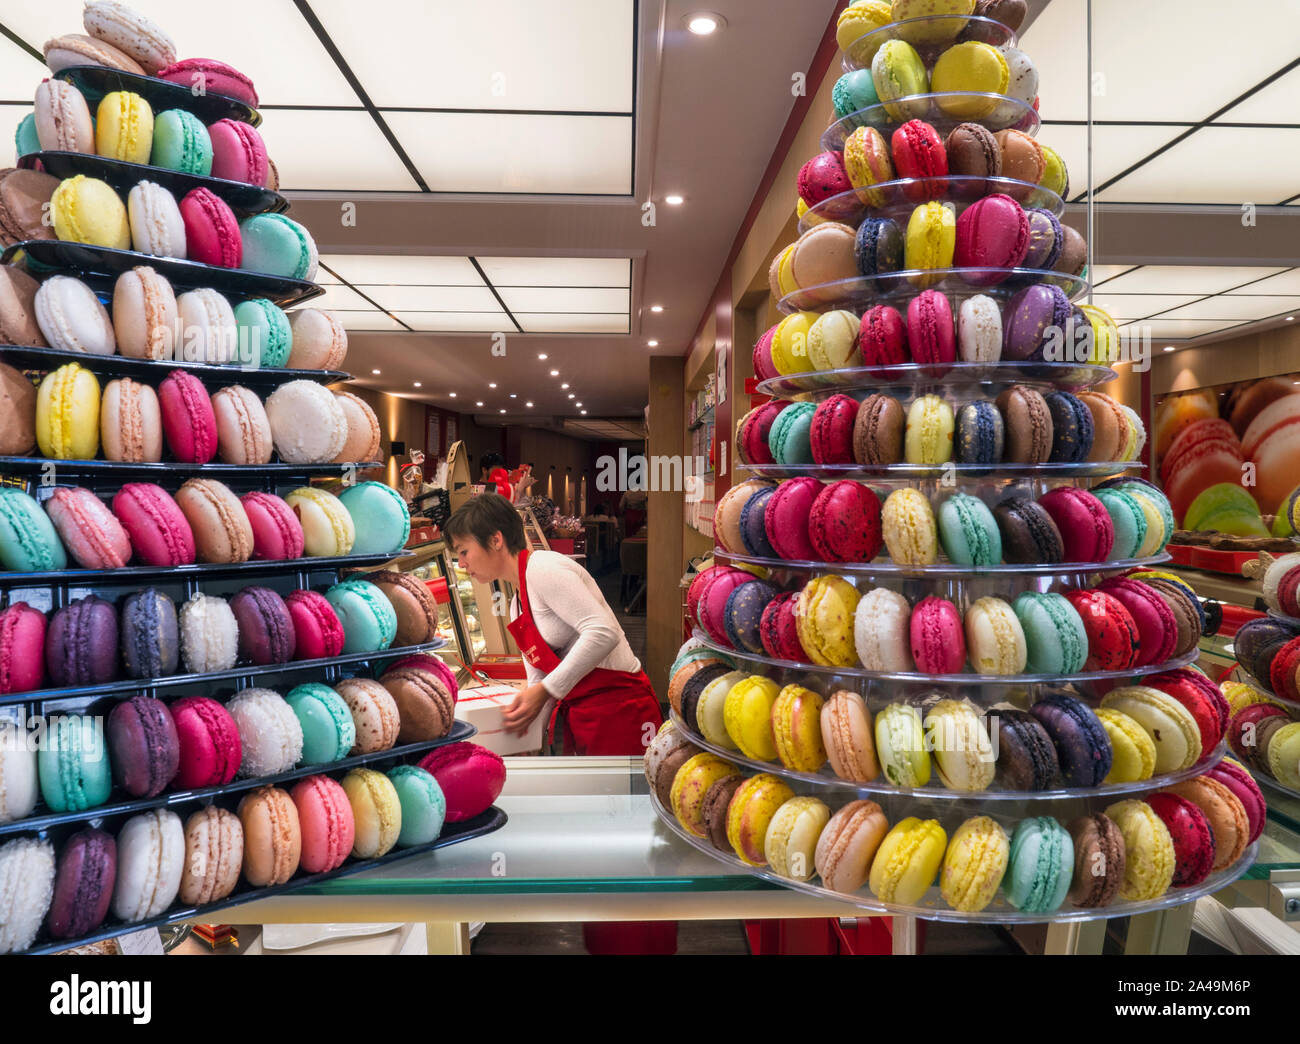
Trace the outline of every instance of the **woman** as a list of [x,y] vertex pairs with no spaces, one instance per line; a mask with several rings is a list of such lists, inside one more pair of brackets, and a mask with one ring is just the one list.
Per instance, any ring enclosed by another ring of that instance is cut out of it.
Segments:
[[613,613],[590,575],[573,560],[556,552],[527,550],[522,522],[515,508],[497,493],[485,493],[471,499],[449,518],[442,531],[462,567],[476,582],[509,581],[517,591],[508,628],[524,656],[528,683],[504,713],[505,728],[515,734],[523,733],[551,699],[556,700],[549,724],[548,741],[554,741],[556,723],[561,723],[564,754],[642,756],[662,721],[658,700]]

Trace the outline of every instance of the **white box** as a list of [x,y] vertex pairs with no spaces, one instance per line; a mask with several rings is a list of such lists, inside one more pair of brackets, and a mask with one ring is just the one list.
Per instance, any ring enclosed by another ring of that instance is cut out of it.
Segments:
[[502,756],[539,753],[544,745],[545,733],[554,705],[554,700],[548,700],[541,711],[523,735],[515,735],[506,731],[503,720],[503,712],[514,700],[521,689],[514,686],[500,683],[470,688],[461,688],[456,707],[456,718],[475,726],[479,730],[473,741]]

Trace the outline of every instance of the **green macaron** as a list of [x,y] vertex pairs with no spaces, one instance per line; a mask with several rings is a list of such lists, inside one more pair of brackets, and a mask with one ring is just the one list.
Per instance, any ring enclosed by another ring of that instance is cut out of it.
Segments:
[[302,765],[326,764],[346,757],[356,742],[355,724],[347,704],[339,694],[329,686],[321,683],[307,683],[296,686],[285,698],[300,723],[303,735]]
[[190,174],[208,176],[212,173],[213,148],[206,126],[193,114],[183,109],[170,109],[155,115],[150,163],[154,166]]
[[315,274],[318,262],[316,244],[305,227],[282,214],[263,213],[247,218],[240,225],[242,256],[240,268],[287,278],[310,280]]
[[1111,519],[1114,531],[1114,542],[1110,559],[1125,560],[1135,558],[1147,536],[1148,526],[1145,512],[1136,498],[1130,493],[1121,489],[1098,489],[1094,494],[1102,503]]
[[817,406],[808,402],[798,402],[785,407],[776,417],[769,434],[768,445],[775,462],[782,466],[814,463],[811,447],[811,422]]
[[996,521],[990,509],[978,497],[958,492],[950,497],[940,506],[938,514],[939,537],[945,553],[954,564],[970,566],[987,566],[999,564],[1002,558],[1002,543]]
[[1055,818],[1044,816],[1025,819],[1018,824],[1011,840],[1008,868],[1003,880],[1003,888],[1009,904],[1025,913],[1049,913],[1059,908],[1068,893],[1074,870],[1074,851],[1071,836]]
[[41,151],[41,147],[36,127],[34,113],[28,113],[18,124],[15,135],[16,152],[18,157]]
[[109,759],[102,717],[83,715],[61,715],[50,719],[45,742],[38,752],[38,772],[41,794],[52,812],[69,812],[86,810],[104,804],[109,798],[112,784]]
[[1088,640],[1086,630],[1080,615],[1062,594],[1031,592],[1021,593],[1013,602],[1013,609],[1022,626],[1028,651],[1027,672],[1033,674],[1073,674],[1081,670],[1088,656]]
[[349,486],[339,495],[339,499],[352,518],[357,537],[352,550],[353,554],[394,553],[404,546],[410,536],[410,514],[405,502],[399,493],[388,485],[373,480]]
[[377,586],[365,580],[348,580],[337,584],[327,590],[325,596],[335,610],[344,629],[343,654],[372,652],[388,648],[396,636],[397,623],[395,611],[387,598]]
[[399,765],[388,772],[387,776],[397,793],[401,810],[401,826],[397,841],[397,847],[411,847],[430,843],[438,837],[444,823],[446,811],[445,797],[436,779],[428,771],[412,765]]
[[29,572],[62,570],[67,567],[66,553],[51,520],[35,499],[23,491],[10,487],[0,487],[0,566],[15,572]]
[[266,367],[279,368],[286,366],[292,347],[292,328],[286,313],[271,301],[263,298],[254,298],[239,303],[233,310],[238,332],[237,357],[240,365],[246,368]]

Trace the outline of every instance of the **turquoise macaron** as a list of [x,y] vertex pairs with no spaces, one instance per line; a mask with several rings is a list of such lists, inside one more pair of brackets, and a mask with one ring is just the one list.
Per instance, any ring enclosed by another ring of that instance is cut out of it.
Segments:
[[812,402],[798,402],[785,407],[775,418],[769,434],[768,445],[775,462],[780,465],[814,464],[811,446],[811,426],[816,407]]
[[1146,515],[1137,499],[1127,491],[1120,489],[1098,489],[1094,494],[1103,504],[1112,521],[1114,530],[1114,541],[1110,558],[1122,560],[1135,558],[1146,538],[1148,530]]
[[300,723],[303,736],[303,749],[300,763],[304,765],[326,764],[346,757],[356,743],[355,723],[347,703],[333,688],[321,683],[304,683],[294,688],[284,697]]
[[241,269],[294,279],[311,280],[315,274],[318,262],[317,248],[313,239],[305,227],[282,214],[265,213],[252,216],[239,223],[242,245]]
[[356,534],[352,554],[371,554],[397,552],[406,544],[410,534],[410,516],[408,507],[399,493],[391,487],[377,481],[366,481],[346,488],[339,496],[339,500],[352,517]]
[[29,572],[63,570],[67,567],[66,553],[51,520],[35,499],[23,491],[10,487],[0,487],[0,566],[15,572]]
[[1001,536],[994,515],[985,503],[977,497],[958,492],[947,499],[939,508],[938,517],[939,537],[945,553],[952,563],[968,566],[989,566],[999,564],[1002,558]]
[[1026,672],[1033,674],[1072,674],[1081,671],[1088,655],[1087,633],[1080,615],[1062,594],[1031,592],[1021,593],[1013,602],[1013,609],[1020,622],[1025,636],[1028,654]]
[[397,841],[397,847],[411,847],[432,843],[440,833],[446,816],[446,803],[444,794],[436,779],[427,771],[413,765],[399,765],[388,772],[387,776],[397,793],[401,811],[401,826]]
[[18,157],[41,151],[41,147],[36,127],[34,113],[28,113],[19,123],[16,129],[15,136],[16,153]]
[[213,159],[213,148],[207,128],[193,113],[180,109],[169,109],[155,115],[150,163],[154,166],[189,174],[207,176],[211,174]]
[[242,302],[233,309],[238,335],[238,362],[246,368],[283,368],[287,362],[292,349],[292,328],[286,313],[278,306],[265,298],[254,298]]
[[1055,818],[1043,816],[1024,819],[1017,826],[1011,840],[1008,869],[1003,880],[1003,888],[1009,904],[1025,913],[1049,913],[1059,908],[1067,895],[1074,871],[1074,851],[1071,836]]
[[837,117],[842,119],[859,111],[879,104],[879,99],[870,69],[858,69],[845,74],[838,79],[832,89],[832,103]]
[[44,801],[51,811],[59,813],[81,811],[107,803],[111,790],[111,772],[102,716],[62,715],[49,719],[45,741],[37,755],[39,784]]
[[377,586],[364,580],[348,580],[337,584],[326,591],[325,597],[334,609],[344,629],[343,654],[379,651],[390,647],[396,635],[397,623],[396,614],[390,602]]

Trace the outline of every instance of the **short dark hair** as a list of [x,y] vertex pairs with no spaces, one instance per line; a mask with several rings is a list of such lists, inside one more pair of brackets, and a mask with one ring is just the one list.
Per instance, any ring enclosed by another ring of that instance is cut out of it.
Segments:
[[510,553],[518,553],[526,547],[526,543],[522,521],[514,506],[504,497],[494,492],[487,492],[473,497],[453,513],[442,528],[443,534],[448,543],[460,538],[473,537],[483,548],[488,548],[493,535],[500,532]]
[[480,469],[487,469],[489,472],[495,468],[504,466],[504,458],[499,454],[492,452],[487,452],[482,458],[480,462]]

